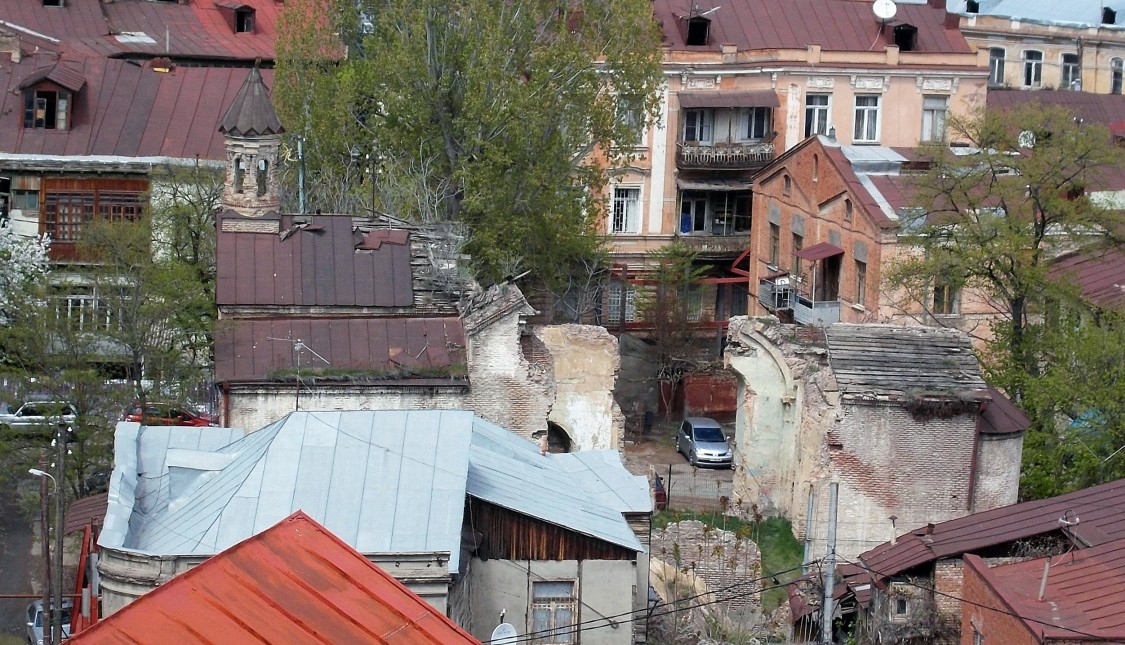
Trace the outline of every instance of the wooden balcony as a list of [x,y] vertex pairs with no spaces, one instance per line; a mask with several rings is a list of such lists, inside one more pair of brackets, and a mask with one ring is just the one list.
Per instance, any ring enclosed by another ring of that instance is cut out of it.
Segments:
[[718,143],[710,145],[706,144],[678,142],[677,164],[680,169],[712,169],[745,170],[759,168],[769,163],[775,157],[775,146],[771,141],[748,143]]

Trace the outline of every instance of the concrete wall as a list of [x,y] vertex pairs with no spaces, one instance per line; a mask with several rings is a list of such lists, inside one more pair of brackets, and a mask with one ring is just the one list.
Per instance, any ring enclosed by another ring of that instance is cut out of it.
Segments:
[[[301,387],[300,409],[307,411],[372,410],[466,409],[467,386],[431,387],[403,387],[348,385]],[[233,386],[229,393],[229,410],[224,413],[223,425],[251,431],[259,429],[295,410],[296,389],[293,384],[267,384],[269,385]]]
[[584,645],[631,645],[633,641],[633,623],[624,614],[634,611],[635,595],[642,592],[635,587],[638,577],[636,561],[539,561],[481,560],[474,558],[470,564],[469,599],[472,610],[472,635],[483,641],[488,640],[499,621],[500,612],[505,611],[504,621],[513,624],[521,636],[531,630],[530,601],[531,588],[534,581],[575,580],[578,610],[576,620],[581,626],[579,641]]

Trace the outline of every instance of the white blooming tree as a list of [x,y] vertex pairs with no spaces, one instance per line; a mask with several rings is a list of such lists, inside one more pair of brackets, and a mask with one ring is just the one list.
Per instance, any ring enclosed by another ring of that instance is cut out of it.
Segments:
[[10,226],[2,225],[0,229],[0,324],[8,325],[11,320],[13,310],[25,304],[30,296],[33,287],[44,280],[49,271],[48,251],[50,243],[48,236],[30,237],[16,234]]

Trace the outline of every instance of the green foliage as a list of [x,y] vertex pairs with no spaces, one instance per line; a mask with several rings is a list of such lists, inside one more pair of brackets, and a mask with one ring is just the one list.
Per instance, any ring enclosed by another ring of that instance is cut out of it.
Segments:
[[[563,4],[550,0],[510,3],[481,0],[302,0],[287,2],[281,22],[275,100],[290,135],[305,137],[311,208],[359,210],[357,204],[410,220],[459,222],[469,228],[466,250],[479,280],[488,281],[530,271],[535,282],[558,289],[573,264],[598,252],[595,225],[605,208],[599,196],[609,168],[627,162],[632,149],[615,148],[615,141],[633,141],[658,113],[657,90],[660,85],[660,34],[646,0],[580,0]],[[339,33],[349,50],[345,58],[326,34]],[[619,104],[637,119],[619,118]]]
[[[934,285],[945,284],[975,299],[995,316],[981,356],[987,379],[1014,399],[1033,421],[1025,442],[1022,497],[1035,498],[1056,494],[1125,474],[1119,456],[1109,457],[1125,440],[1121,426],[1121,323],[1093,315],[1074,289],[1051,274],[1052,261],[1062,253],[1110,241],[1124,229],[1120,211],[1110,210],[1085,190],[1124,159],[1105,127],[1081,123],[1064,109],[1031,107],[1009,112],[982,112],[967,120],[951,119],[951,139],[973,146],[959,156],[937,146],[930,150],[933,167],[916,181],[915,210],[903,222],[903,240],[919,251],[903,257],[885,273],[889,286],[904,295],[905,309],[921,307],[929,319]],[[1071,421],[1084,415],[1098,419],[1097,427],[1087,427],[1076,436]],[[1082,381],[1084,392],[1072,386]]]

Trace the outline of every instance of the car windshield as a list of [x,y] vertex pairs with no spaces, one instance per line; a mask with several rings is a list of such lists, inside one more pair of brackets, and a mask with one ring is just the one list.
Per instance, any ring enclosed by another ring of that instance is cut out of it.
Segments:
[[718,443],[726,441],[720,428],[710,427],[697,427],[695,430],[695,440],[701,442]]

